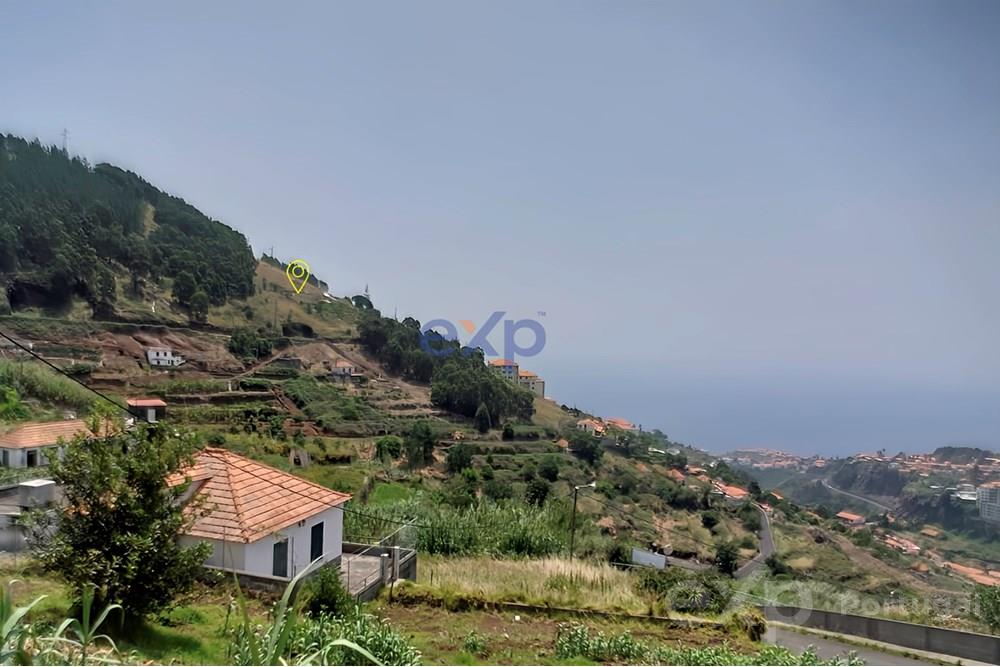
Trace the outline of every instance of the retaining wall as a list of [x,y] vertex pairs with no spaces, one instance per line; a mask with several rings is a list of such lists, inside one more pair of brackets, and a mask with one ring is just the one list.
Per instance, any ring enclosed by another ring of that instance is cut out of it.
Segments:
[[891,620],[826,611],[783,606],[763,606],[762,610],[768,620],[866,638],[881,642],[923,651],[938,653],[993,664],[1000,664],[1000,637]]

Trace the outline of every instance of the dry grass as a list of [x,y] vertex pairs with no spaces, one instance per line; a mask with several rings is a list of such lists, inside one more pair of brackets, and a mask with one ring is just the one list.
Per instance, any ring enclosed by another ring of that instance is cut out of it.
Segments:
[[489,558],[421,558],[418,579],[419,584],[445,594],[477,595],[487,600],[641,613],[647,611],[648,605],[633,591],[631,574],[606,564],[555,558],[532,560],[496,560]]

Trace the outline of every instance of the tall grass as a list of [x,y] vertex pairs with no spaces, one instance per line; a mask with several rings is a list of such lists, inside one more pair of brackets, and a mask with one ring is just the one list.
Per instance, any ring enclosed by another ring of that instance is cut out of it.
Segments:
[[648,603],[634,588],[631,574],[603,563],[552,557],[534,560],[503,560],[486,557],[461,557],[457,558],[425,557],[421,556],[418,578],[419,586],[429,588],[445,597],[454,594],[479,596],[490,602],[519,602],[530,604],[634,613],[648,612]]
[[26,363],[0,359],[0,384],[13,387],[23,397],[29,397],[50,403],[54,403],[81,410],[88,410],[96,400],[96,395],[68,378],[57,373],[48,368],[36,363]]
[[551,555],[566,549],[566,534],[562,509],[552,505],[540,508],[514,503],[495,504],[484,502],[467,509],[456,509],[448,506],[424,507],[411,500],[390,505],[366,506],[357,509],[364,514],[348,512],[345,521],[345,533],[350,540],[352,536],[367,537],[385,535],[392,532],[403,522],[411,520],[418,524],[416,546],[421,553],[454,556],[490,555],[496,557],[522,557],[537,558]]

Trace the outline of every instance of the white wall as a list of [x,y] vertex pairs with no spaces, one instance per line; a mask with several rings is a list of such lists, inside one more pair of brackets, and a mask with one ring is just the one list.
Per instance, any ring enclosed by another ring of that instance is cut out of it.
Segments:
[[341,556],[343,535],[343,512],[338,506],[326,510],[305,520],[302,525],[294,524],[276,533],[262,538],[245,546],[245,561],[243,570],[255,574],[272,575],[273,544],[282,539],[288,539],[289,564],[288,571],[289,579],[309,565],[311,528],[319,522],[324,522],[324,561],[331,561]]
[[178,542],[184,546],[193,546],[200,543],[209,543],[212,547],[212,553],[205,562],[208,565],[241,571],[245,569],[245,544],[238,542],[223,543],[219,540],[200,538],[181,535]]

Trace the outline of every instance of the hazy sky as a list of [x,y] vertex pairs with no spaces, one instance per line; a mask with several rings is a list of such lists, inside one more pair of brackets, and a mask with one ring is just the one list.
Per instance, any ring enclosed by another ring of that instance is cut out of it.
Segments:
[[607,415],[620,415],[707,449],[762,446],[831,453],[969,443],[1000,447],[1000,5],[994,2],[911,2],[485,2],[313,3],[4,3],[0,61],[0,129],[56,143],[68,127],[71,151],[131,169],[247,234],[257,252],[273,245],[279,257],[306,259],[337,294],[355,294],[368,283],[377,306],[389,314],[483,322],[494,309],[545,323],[547,349],[522,364],[546,377],[552,397]]

